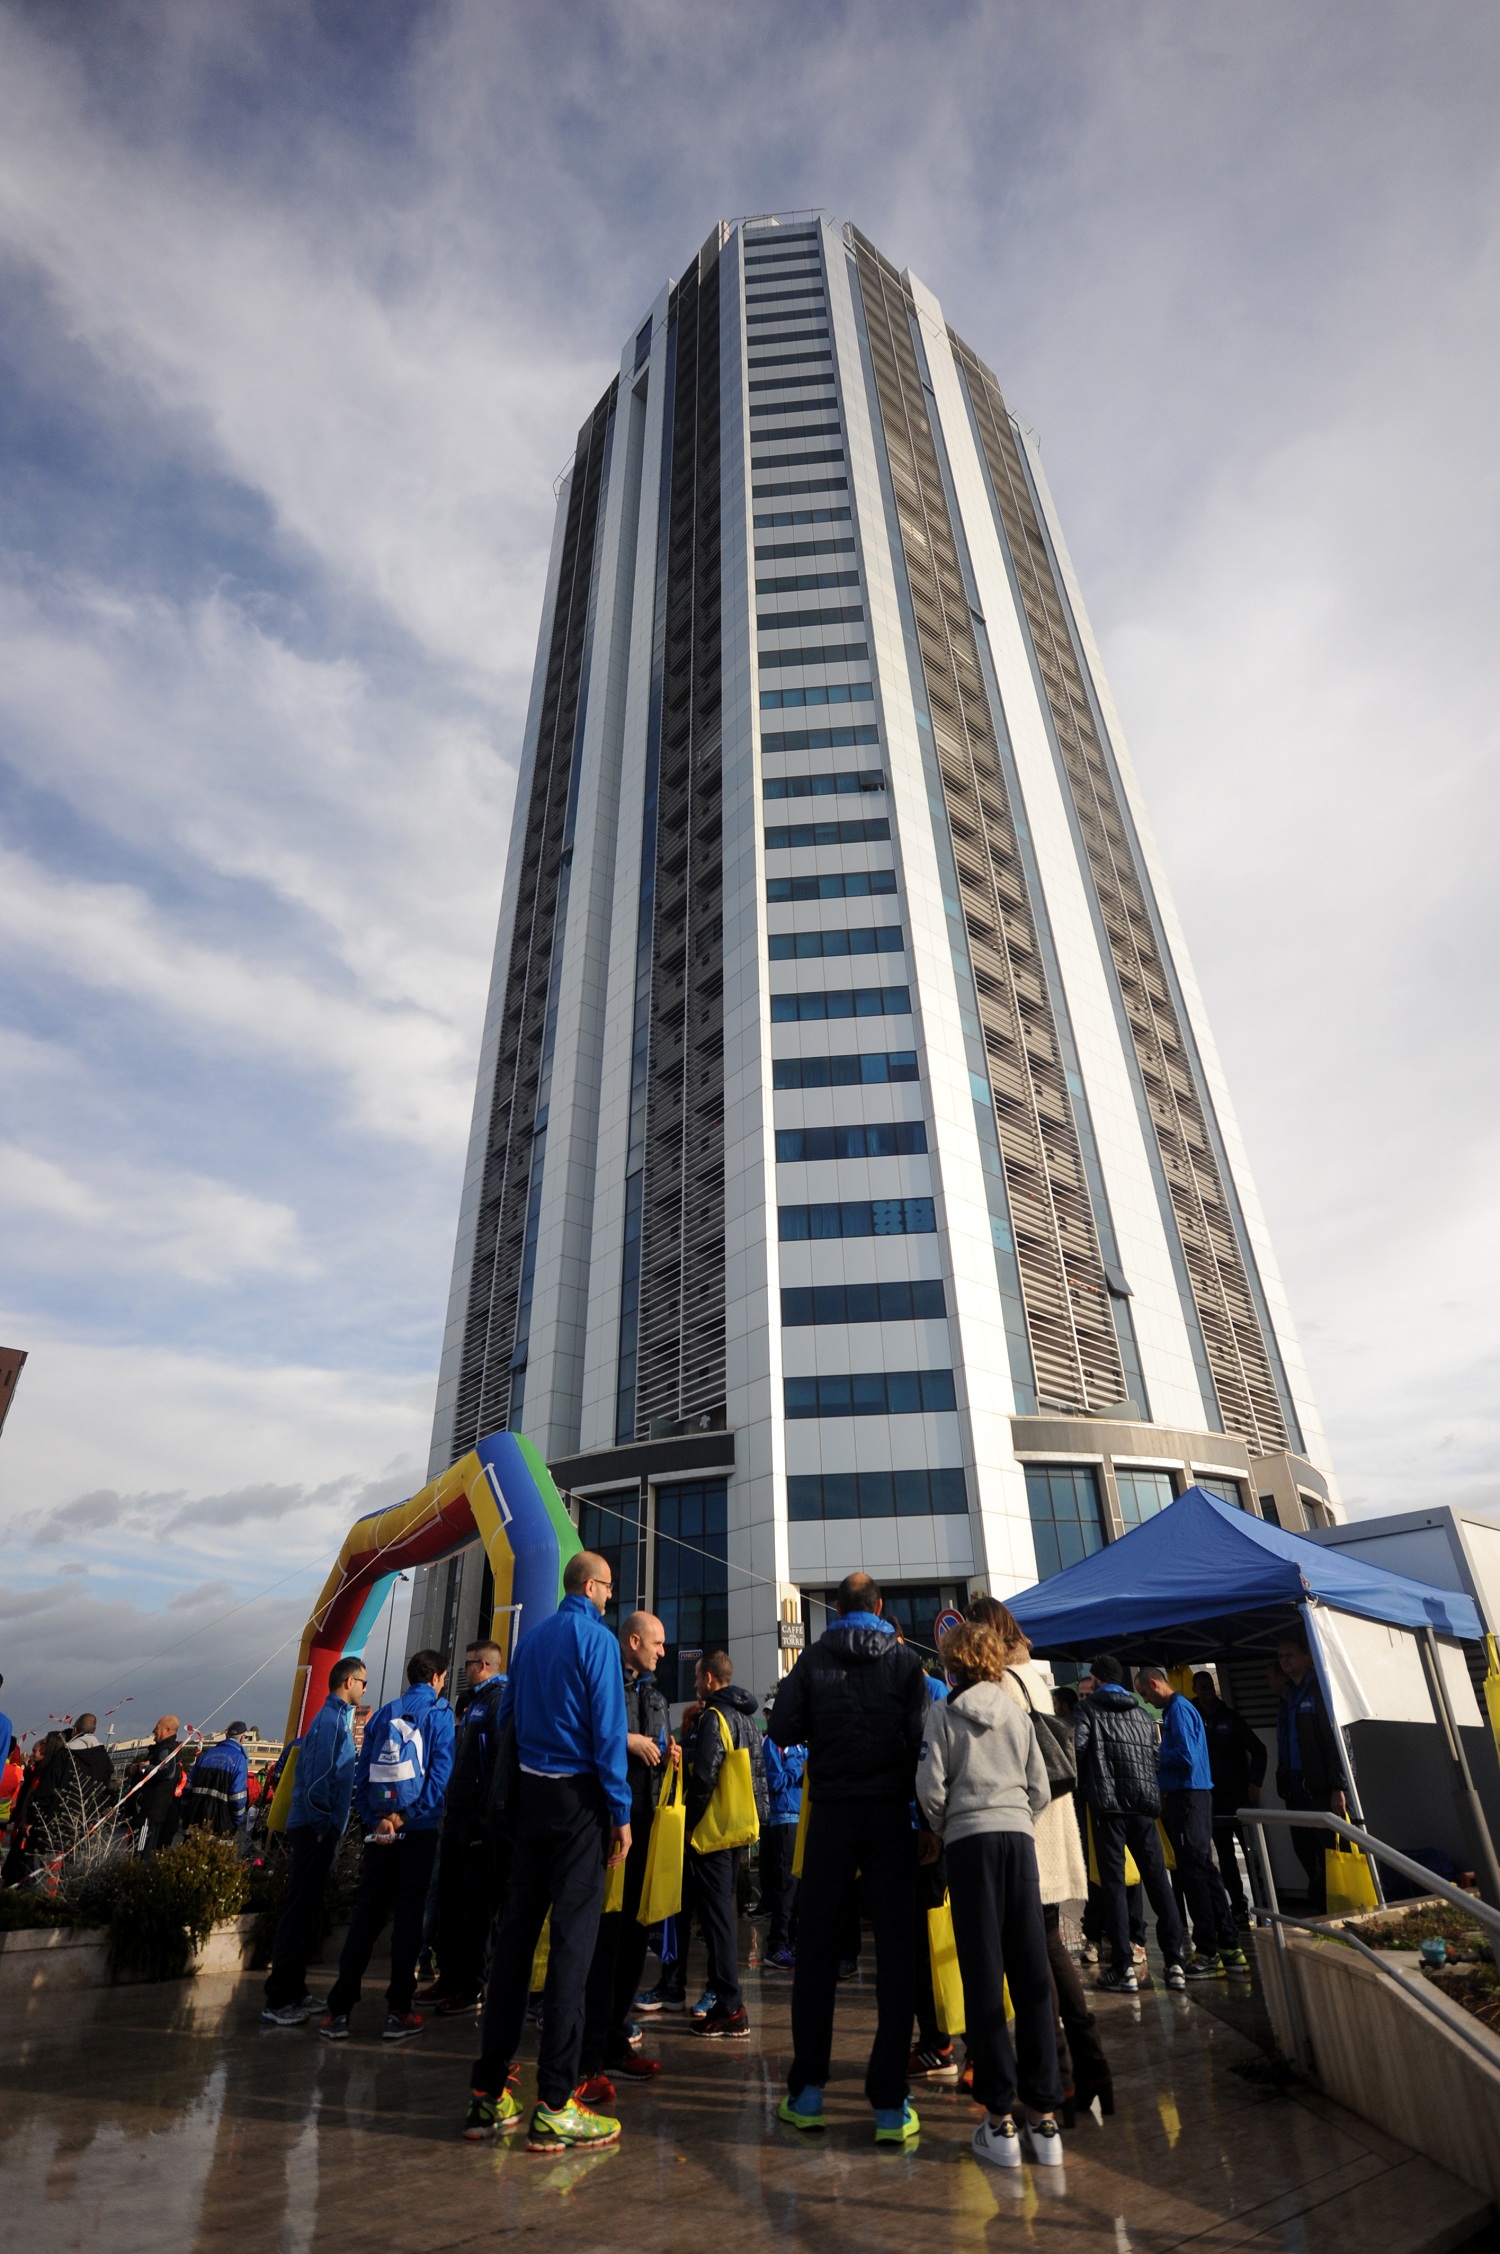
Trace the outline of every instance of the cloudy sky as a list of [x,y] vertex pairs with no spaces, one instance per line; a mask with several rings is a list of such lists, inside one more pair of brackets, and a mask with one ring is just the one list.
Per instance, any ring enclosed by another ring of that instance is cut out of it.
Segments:
[[478,1034],[557,473],[640,312],[721,215],[827,206],[933,286],[1042,443],[1186,921],[1351,1507],[1500,1500],[1496,1472],[1495,819],[1500,18],[1453,1],[996,0],[990,5],[684,0],[49,3],[0,9],[0,1338],[31,1353],[0,1453],[2,1702],[26,1725],[88,1702],[130,1731],[163,1704],[280,1722],[291,1636],[350,1516],[420,1485]]

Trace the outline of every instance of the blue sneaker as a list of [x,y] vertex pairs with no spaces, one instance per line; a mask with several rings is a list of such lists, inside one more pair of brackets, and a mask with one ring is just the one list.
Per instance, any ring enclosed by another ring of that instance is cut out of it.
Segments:
[[785,1970],[794,1970],[796,1962],[795,1952],[790,1947],[783,1947],[769,1953],[764,1961],[768,1967]]
[[716,1993],[710,1988],[705,1990],[696,2004],[692,2007],[691,2016],[694,2020],[703,2021],[713,2012],[717,2002]]

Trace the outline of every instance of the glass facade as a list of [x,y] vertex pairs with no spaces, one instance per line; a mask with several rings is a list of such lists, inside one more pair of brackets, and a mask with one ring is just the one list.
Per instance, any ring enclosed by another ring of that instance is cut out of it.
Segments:
[[1123,1468],[1116,1465],[1114,1475],[1124,1530],[1129,1531],[1168,1506],[1174,1498],[1172,1474],[1164,1470]]
[[1243,1492],[1239,1482],[1232,1479],[1194,1474],[1193,1483],[1225,1503],[1243,1510],[1246,1506]]
[[1097,1474],[1091,1466],[1026,1466],[1026,1486],[1035,1547],[1038,1578],[1042,1580],[1102,1548],[1105,1536]]
[[611,1567],[615,1595],[604,1616],[612,1630],[644,1604],[644,1564],[640,1485],[633,1485],[582,1501],[577,1523],[583,1547],[604,1557]]
[[[728,1640],[727,1481],[718,1480],[659,1486],[655,1489],[652,1608],[663,1624],[667,1649],[656,1679],[670,1698],[692,1698],[691,1657]],[[687,1654],[687,1687],[682,1683],[683,1655]]]

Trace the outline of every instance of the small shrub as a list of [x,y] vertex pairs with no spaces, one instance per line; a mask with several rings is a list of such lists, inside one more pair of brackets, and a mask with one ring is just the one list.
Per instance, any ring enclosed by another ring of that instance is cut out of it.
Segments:
[[17,1886],[0,1891],[0,1932],[67,1926],[77,1923],[75,1910],[69,1901],[46,1895],[31,1887]]
[[128,1857],[114,1861],[87,1879],[74,1897],[80,1915],[109,1927],[111,1968],[117,1976],[159,1980],[182,1977],[192,1953],[203,1946],[217,1921],[240,1914],[246,1899],[246,1874],[231,1839],[195,1829],[182,1842],[151,1857]]

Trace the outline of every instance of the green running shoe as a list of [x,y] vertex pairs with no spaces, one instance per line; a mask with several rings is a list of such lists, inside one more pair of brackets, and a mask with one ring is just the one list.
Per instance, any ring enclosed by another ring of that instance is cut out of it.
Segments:
[[1183,1967],[1187,1980],[1195,1980],[1223,1977],[1224,1969],[1219,1954],[1215,1952],[1211,1954],[1197,1954]]
[[874,2140],[877,2144],[901,2146],[918,2135],[920,2126],[919,2117],[909,2098],[904,2104],[899,2120],[882,2125],[878,2114]]
[[1247,1972],[1251,1969],[1247,1954],[1242,1947],[1229,1948],[1219,1951],[1220,1963],[1227,1972]]
[[783,2123],[805,2131],[827,2129],[826,2117],[819,2104],[818,2111],[808,2112],[799,2111],[791,2097],[783,2097],[778,2106],[777,2117]]
[[462,2133],[466,2140],[481,2141],[495,2135],[509,2135],[521,2127],[523,2122],[523,2110],[509,2088],[497,2097],[476,2091],[471,2093],[469,2107]]
[[557,2109],[537,2104],[532,2116],[526,2150],[535,2153],[554,2153],[566,2150],[590,2150],[610,2145],[620,2140],[621,2126],[618,2120],[588,2111],[572,2100]]

